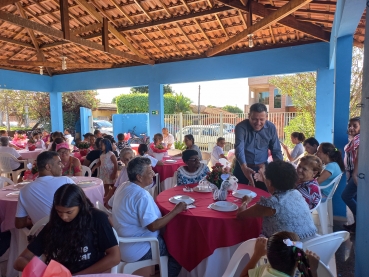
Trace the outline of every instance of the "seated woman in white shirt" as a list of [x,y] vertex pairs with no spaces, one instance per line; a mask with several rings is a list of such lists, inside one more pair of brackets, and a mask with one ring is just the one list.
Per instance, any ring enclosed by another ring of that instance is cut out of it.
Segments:
[[282,143],[281,144],[283,148],[285,153],[287,156],[288,160],[292,162],[299,158],[304,152],[304,148],[303,143],[305,140],[305,136],[303,133],[297,132],[293,132],[291,135],[291,141],[295,146],[292,151],[288,148],[288,146]]
[[221,137],[220,136],[217,140],[217,144],[214,147],[211,154],[211,162],[212,166],[215,166],[216,163],[218,163],[220,158],[223,158],[227,160],[227,158],[224,154],[224,153],[223,149],[226,143],[225,140],[225,138]]
[[[168,265],[168,277],[178,276],[181,266],[169,255],[162,237],[160,236],[159,231],[164,227],[178,214],[185,210],[187,206],[184,202],[178,203],[173,210],[164,216],[161,215],[160,211],[153,198],[145,188],[151,184],[154,174],[151,165],[150,159],[143,157],[136,157],[128,163],[127,169],[128,177],[130,182],[126,185],[118,188],[114,196],[114,200],[112,208],[112,217],[113,225],[120,237],[153,237],[158,238],[160,251],[160,256],[169,256]],[[134,262],[140,260],[144,260],[151,259],[152,255],[149,242],[139,242],[121,245],[120,249],[122,260],[126,262]]]
[[148,146],[145,144],[140,144],[138,148],[138,155],[144,157],[146,157],[150,159],[152,167],[159,165],[159,166],[165,164],[161,161],[160,161],[153,157],[148,154]]
[[127,168],[129,161],[133,159],[135,155],[134,151],[130,148],[123,148],[120,153],[120,159],[124,164],[126,166],[123,166],[117,179],[113,187],[109,190],[108,194],[104,198],[104,204],[106,207],[106,205],[114,194],[117,188],[122,184],[128,181]]
[[15,262],[14,267],[17,271],[22,271],[34,256],[38,256],[45,255],[47,265],[52,259],[62,264],[74,275],[79,275],[101,273],[105,272],[109,270],[120,262],[120,253],[118,244],[107,216],[105,213],[95,208],[79,186],[72,184],[65,184],[55,192],[49,221],[37,236],[20,255]]

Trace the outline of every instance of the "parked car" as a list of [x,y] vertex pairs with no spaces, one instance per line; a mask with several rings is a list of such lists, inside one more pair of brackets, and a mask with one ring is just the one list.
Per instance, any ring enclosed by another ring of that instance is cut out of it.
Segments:
[[[235,125],[233,124],[227,123],[223,123],[223,129],[229,132],[234,133],[235,127]],[[215,123],[208,126],[220,127],[220,123]]]
[[111,122],[104,120],[94,120],[93,123],[93,128],[99,130],[103,133],[107,134],[108,135],[112,135],[113,137],[113,126]]
[[[182,139],[183,139],[185,135],[191,134],[194,136],[195,144],[204,149],[207,149],[209,143],[216,143],[218,137],[220,137],[220,128],[215,126],[203,125],[191,125],[185,127],[181,130],[176,133],[176,137],[178,141],[180,138],[181,133],[182,135]],[[234,145],[235,141],[235,137],[234,133],[231,133],[225,130],[223,130],[223,136],[228,144]]]

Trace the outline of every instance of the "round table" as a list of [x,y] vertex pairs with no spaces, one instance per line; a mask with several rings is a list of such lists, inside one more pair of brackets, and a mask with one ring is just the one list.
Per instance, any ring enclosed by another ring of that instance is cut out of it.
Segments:
[[[195,199],[195,204],[196,208],[188,210],[179,214],[167,224],[164,237],[169,253],[189,272],[199,265],[201,261],[213,254],[216,249],[224,247],[229,247],[252,238],[256,238],[260,235],[262,222],[262,218],[247,218],[243,220],[236,219],[236,211],[230,212],[220,212],[207,208],[214,201],[211,193],[187,192],[183,192],[183,186],[178,186],[163,192],[157,196],[156,202],[162,214],[165,215],[174,208],[174,205],[167,200],[174,195],[187,195]],[[238,189],[248,189],[257,193],[257,195],[250,204],[254,204],[263,196],[268,197],[270,194],[262,190],[246,185],[239,184]],[[228,194],[227,201],[240,205],[241,201],[231,195]],[[197,184],[189,186],[194,187]]]
[[174,175],[177,170],[180,166],[184,166],[185,164],[182,159],[176,159],[176,163],[170,163],[165,161],[173,158],[169,157],[164,157],[162,161],[163,161],[164,165],[158,165],[154,167],[153,168],[154,172],[159,174],[160,178],[160,191],[163,191],[169,189],[173,187],[173,184],[176,184],[176,180],[173,180]]
[[[8,274],[7,276],[15,276],[14,274],[18,275],[16,271],[12,268],[15,260],[19,256],[18,249],[18,240],[20,236],[20,230],[15,229],[15,218],[17,206],[18,198],[16,197],[7,197],[6,195],[12,192],[11,188],[14,186],[6,186],[4,190],[0,190],[0,228],[2,232],[10,230],[12,235],[9,254],[7,270]],[[86,195],[94,205],[94,207],[97,200],[103,203],[104,189],[102,180],[97,178],[91,177],[71,177],[76,184],[81,181],[94,181],[95,185],[90,186],[82,188]]]
[[38,149],[37,147],[34,151],[30,151],[25,149],[19,150],[16,151],[21,155],[21,156],[23,159],[32,160],[36,160],[38,155],[42,152],[47,150],[39,148]]

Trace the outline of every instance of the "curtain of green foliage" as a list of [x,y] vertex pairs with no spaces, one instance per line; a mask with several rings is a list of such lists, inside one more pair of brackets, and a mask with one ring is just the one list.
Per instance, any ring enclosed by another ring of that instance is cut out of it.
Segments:
[[243,113],[243,112],[240,108],[236,106],[227,105],[222,108],[222,109],[229,112],[234,113]]

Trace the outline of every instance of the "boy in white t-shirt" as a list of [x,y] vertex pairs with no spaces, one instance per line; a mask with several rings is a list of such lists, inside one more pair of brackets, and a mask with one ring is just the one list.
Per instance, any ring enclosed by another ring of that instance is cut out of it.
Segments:
[[218,163],[220,158],[224,158],[227,159],[224,153],[223,149],[226,143],[225,140],[225,138],[221,137],[220,136],[217,140],[217,144],[213,149],[211,155],[211,163],[213,167],[216,163]]

